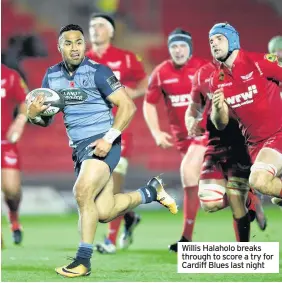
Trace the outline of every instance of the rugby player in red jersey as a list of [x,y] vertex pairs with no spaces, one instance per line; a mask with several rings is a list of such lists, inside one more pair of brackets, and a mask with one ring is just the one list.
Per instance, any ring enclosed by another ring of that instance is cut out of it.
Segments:
[[[27,120],[26,113],[26,108],[25,101],[28,90],[23,80],[17,72],[2,64],[1,65],[1,115],[2,119],[1,128],[1,186],[5,197],[5,201],[9,209],[9,219],[13,236],[14,243],[19,245],[22,241],[22,228],[19,221],[19,207],[21,199],[21,188],[20,163],[18,150],[16,144],[21,137]],[[13,113],[16,106],[19,106],[19,111],[16,118],[13,121]]]
[[218,131],[214,126],[210,120],[211,96],[209,89],[210,75],[216,69],[215,64],[209,63],[200,68],[195,74],[191,96],[193,101],[189,106],[186,113],[186,121],[188,132],[192,135],[197,135],[197,127],[198,121],[202,120],[203,112],[207,113],[207,117],[206,128],[208,132],[208,137],[207,150],[205,154],[199,184],[199,196],[201,205],[204,210],[208,212],[214,212],[224,208],[230,205],[232,210],[234,220],[233,222],[237,241],[249,241],[250,229],[250,221],[256,217],[260,228],[264,230],[266,226],[266,221],[260,201],[253,191],[249,189],[248,180],[251,164],[244,138],[241,133],[236,120],[231,118],[228,125],[224,131]]
[[242,132],[246,140],[251,158],[253,163],[249,180],[250,186],[255,189],[264,194],[279,198],[277,204],[282,205],[282,181],[280,177],[282,170],[282,101],[280,97],[279,82],[282,82],[282,67],[279,65],[277,56],[273,54],[267,54],[251,53],[241,49],[239,41],[239,35],[235,28],[226,23],[218,23],[209,31],[209,39],[211,51],[214,58],[220,63],[216,71],[212,74],[211,79],[210,86],[213,93],[211,119],[217,129],[221,130],[225,128],[229,121],[230,113],[238,119]]
[[[184,202],[183,206],[184,214],[183,231],[180,241],[183,242],[191,241],[196,215],[199,207],[198,190],[198,183],[200,174],[200,170],[205,150],[206,138],[204,135],[193,138],[189,137],[185,124],[185,114],[187,107],[191,100],[191,95],[192,81],[195,73],[198,68],[207,63],[206,60],[193,56],[192,41],[192,37],[187,31],[177,28],[168,35],[168,47],[171,58],[163,62],[155,68],[150,78],[148,89],[145,96],[143,111],[145,119],[155,141],[158,146],[165,149],[173,146],[172,137],[176,147],[180,152],[183,158],[180,168],[181,179],[184,192]],[[162,97],[165,101],[172,135],[160,129],[156,105]],[[177,251],[177,243],[168,246],[171,251]]]
[[[111,42],[115,31],[115,22],[111,17],[105,14],[94,14],[90,17],[89,28],[89,32],[91,44],[91,48],[86,54],[87,57],[99,63],[106,65],[112,69],[116,77],[126,88],[127,93],[134,99],[144,95],[148,84],[147,76],[142,65],[140,57],[130,51],[114,47]],[[104,253],[116,253],[116,241],[119,229],[122,219],[125,219],[124,231],[120,237],[119,242],[120,248],[127,248],[132,242],[133,230],[140,221],[140,216],[132,211],[131,211],[117,218],[109,223],[108,235],[103,243],[98,243],[96,247],[99,252]],[[127,172],[129,159],[132,146],[132,135],[129,127],[122,135],[122,151],[120,161],[113,173],[114,185],[114,192],[119,193],[121,192]],[[114,113],[117,111],[114,107]]]

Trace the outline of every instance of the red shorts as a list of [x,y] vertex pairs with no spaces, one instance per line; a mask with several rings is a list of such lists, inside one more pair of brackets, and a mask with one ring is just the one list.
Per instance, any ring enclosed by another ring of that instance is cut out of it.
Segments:
[[122,133],[121,142],[121,157],[128,158],[132,155],[131,154],[133,146],[133,141],[132,134],[130,133]]
[[251,162],[247,150],[245,146],[239,147],[238,148],[231,146],[219,146],[209,145],[205,154],[201,172],[200,180],[221,179],[227,179],[231,177],[248,178],[250,173]]
[[249,145],[248,147],[249,153],[251,157],[253,164],[258,154],[262,148],[270,148],[275,150],[282,154],[282,131],[280,131],[274,135],[266,140],[258,143],[255,145]]
[[1,144],[1,168],[4,169],[16,169],[20,170],[20,163],[18,151],[16,144],[12,144],[5,142],[7,141],[2,141]]
[[208,137],[207,135],[202,135],[204,136],[194,137],[196,138],[188,137],[186,140],[182,141],[177,141],[175,144],[178,151],[180,151],[181,154],[184,155],[187,153],[188,149],[192,144],[196,145],[200,145],[205,146],[207,145]]

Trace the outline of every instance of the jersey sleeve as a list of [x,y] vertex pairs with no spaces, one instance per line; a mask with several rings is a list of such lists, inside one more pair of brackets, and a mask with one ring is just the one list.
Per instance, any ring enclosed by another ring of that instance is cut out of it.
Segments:
[[43,88],[51,88],[49,87],[48,76],[48,70],[47,70],[43,78],[41,86]]
[[142,60],[140,56],[133,53],[130,53],[129,56],[130,64],[130,68],[131,74],[133,79],[138,82],[145,78],[146,76],[146,75],[143,64],[142,65]]
[[95,74],[95,78],[94,76],[95,83],[102,96],[107,97],[120,88],[123,87],[119,80],[117,79],[112,70],[108,67],[104,65],[100,65],[96,71]]
[[28,93],[28,88],[26,84],[19,74],[15,71],[14,70],[12,77],[13,75],[12,89],[13,95],[15,100],[17,104],[21,104],[21,103],[25,102],[26,96]]
[[276,55],[274,54],[265,54],[262,59],[257,60],[257,65],[258,69],[262,69],[261,70],[266,77],[269,78],[282,82],[282,66],[281,64],[279,65],[278,59]]
[[159,101],[162,95],[162,90],[161,86],[160,75],[158,70],[154,70],[149,79],[149,83],[147,91],[145,95],[145,101],[152,104],[157,104]]

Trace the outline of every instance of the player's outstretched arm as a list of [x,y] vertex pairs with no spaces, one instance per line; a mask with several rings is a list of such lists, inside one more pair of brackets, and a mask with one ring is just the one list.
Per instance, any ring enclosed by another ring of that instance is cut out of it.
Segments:
[[148,80],[147,75],[145,78],[138,82],[138,83],[135,89],[133,89],[126,87],[126,90],[129,96],[133,99],[135,99],[139,97],[144,96],[145,93],[147,89],[148,84]]
[[224,129],[227,125],[229,121],[229,112],[228,107],[224,99],[224,94],[222,89],[219,89],[214,92],[212,100],[212,105],[211,120],[212,122],[218,130],[224,130]]
[[107,97],[108,100],[118,107],[118,109],[116,114],[114,123],[112,127],[113,128],[118,130],[121,132],[128,126],[134,115],[136,111],[136,107],[133,101],[126,92],[124,88],[119,88],[119,89],[114,92],[114,93]]
[[143,114],[146,122],[151,133],[154,138],[158,132],[161,132],[159,124],[159,120],[156,106],[157,105],[149,103],[144,100],[143,107]]
[[24,127],[27,121],[27,108],[25,102],[24,102],[20,104],[18,109],[19,111],[15,119],[12,124],[11,124],[7,133],[7,138],[11,143],[15,143],[18,142],[23,133]]
[[173,145],[170,140],[172,139],[172,136],[165,132],[161,131],[159,124],[159,120],[156,105],[150,103],[145,100],[144,99],[143,108],[143,112],[145,120],[153,137],[154,137],[156,144],[162,148],[168,148],[173,146]]

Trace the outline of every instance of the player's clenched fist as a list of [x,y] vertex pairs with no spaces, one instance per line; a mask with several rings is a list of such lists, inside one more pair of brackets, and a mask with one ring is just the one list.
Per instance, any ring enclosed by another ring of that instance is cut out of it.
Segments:
[[224,99],[225,99],[223,89],[221,88],[222,89],[217,89],[214,93],[212,99],[212,103],[213,107],[217,110],[220,110],[223,106],[224,102],[225,104]]
[[29,99],[28,97],[27,104],[27,113],[29,118],[33,119],[37,116],[39,115],[47,109],[48,109],[50,105],[44,105],[45,100],[45,96],[43,95],[38,95],[32,102],[30,97]]
[[112,144],[108,142],[105,139],[101,138],[103,139],[99,139],[89,145],[89,147],[94,147],[93,154],[99,157],[104,157],[108,154],[112,147]]

